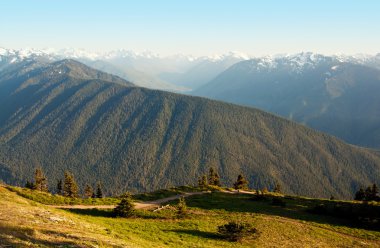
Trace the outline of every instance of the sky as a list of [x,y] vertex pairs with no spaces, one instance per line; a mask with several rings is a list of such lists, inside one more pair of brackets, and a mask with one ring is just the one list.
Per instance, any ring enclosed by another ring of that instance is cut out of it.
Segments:
[[307,51],[327,54],[355,54],[360,53],[375,54],[380,52],[380,1],[376,0],[231,0],[108,0],[99,1],[95,0],[0,0],[0,47],[17,49],[26,48],[78,48],[94,52],[103,52],[120,49],[132,50],[137,52],[150,51],[163,55],[188,54],[199,56],[226,53],[230,51],[239,51],[254,56]]

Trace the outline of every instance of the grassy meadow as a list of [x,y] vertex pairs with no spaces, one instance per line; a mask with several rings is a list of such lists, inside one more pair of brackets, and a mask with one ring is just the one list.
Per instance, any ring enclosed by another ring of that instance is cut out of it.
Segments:
[[[154,212],[146,210],[136,210],[135,216],[130,218],[113,218],[112,210],[100,209],[74,209],[70,210],[56,209],[21,196],[20,192],[26,190],[18,188],[19,192],[0,186],[0,245],[12,247],[380,247],[380,231],[377,227],[360,224],[344,218],[331,216],[327,212],[323,214],[311,211],[322,204],[327,207],[348,204],[355,204],[359,206],[360,202],[349,202],[335,201],[269,194],[262,197],[257,197],[247,194],[236,194],[224,192],[214,192],[201,195],[197,195],[186,198],[189,213],[184,217],[178,217],[175,207],[179,200],[169,201],[170,207],[158,212]],[[229,242],[217,233],[217,227],[232,220],[242,221],[251,223],[259,232],[244,239],[240,242]],[[176,193],[181,190],[171,190],[172,194],[161,191],[144,196],[144,200],[152,200]],[[98,199],[107,202],[118,201],[117,197],[112,199]],[[29,192],[32,196],[36,192]],[[377,204],[370,205],[376,208]]]

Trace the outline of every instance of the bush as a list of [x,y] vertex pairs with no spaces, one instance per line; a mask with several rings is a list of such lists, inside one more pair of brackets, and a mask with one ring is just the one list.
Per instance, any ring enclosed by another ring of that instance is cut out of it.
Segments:
[[177,206],[177,213],[178,217],[185,217],[187,213],[187,207],[186,202],[184,197],[180,197],[179,200],[179,202]]
[[119,204],[115,207],[114,212],[115,215],[121,217],[129,217],[133,215],[134,215],[134,211],[135,209],[133,201],[131,195],[128,193],[127,193],[123,195]]
[[253,227],[252,226],[252,225],[248,223],[244,223],[233,221],[230,222],[224,225],[218,226],[218,233],[223,236],[226,240],[237,242],[235,241],[240,241],[244,238],[257,233],[257,229]]

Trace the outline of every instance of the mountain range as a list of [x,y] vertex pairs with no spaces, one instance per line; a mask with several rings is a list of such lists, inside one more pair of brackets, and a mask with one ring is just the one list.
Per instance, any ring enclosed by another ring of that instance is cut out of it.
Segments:
[[253,188],[272,188],[278,181],[286,193],[323,197],[351,198],[358,188],[378,181],[380,173],[380,157],[379,152],[347,144],[336,138],[257,109],[196,97],[143,88],[137,86],[119,77],[99,71],[73,60],[50,61],[45,58],[30,58],[3,64],[0,73],[0,179],[8,183],[23,184],[32,178],[34,169],[40,165],[46,173],[52,190],[58,178],[62,178],[64,170],[71,170],[82,188],[87,183],[94,184],[101,181],[107,194],[129,191],[144,191],[177,185],[196,184],[197,179],[213,167],[220,173],[222,184],[231,185],[240,173],[244,174]]
[[208,82],[232,65],[243,60],[249,59],[249,56],[238,52],[232,52],[222,55],[196,57],[183,55],[163,56],[149,52],[138,53],[126,50],[122,50],[100,53],[93,53],[77,49],[63,49],[59,50],[47,49],[23,49],[19,50],[0,48],[0,70],[10,64],[20,62],[26,60],[33,60],[56,61],[64,59],[74,59],[94,68],[119,76],[142,87],[178,92],[188,92]]
[[380,54],[373,56],[360,56],[356,57],[344,56],[326,56],[310,53],[300,53],[302,54],[274,57],[269,57],[247,60],[235,64],[208,83],[197,89],[192,94],[225,101],[242,105],[256,107],[298,122],[340,138],[352,144],[380,149]]

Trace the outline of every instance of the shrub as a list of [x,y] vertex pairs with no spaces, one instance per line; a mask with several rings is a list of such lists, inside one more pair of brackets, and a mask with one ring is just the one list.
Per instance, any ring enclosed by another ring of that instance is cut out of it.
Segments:
[[223,236],[226,240],[237,242],[235,241],[240,241],[244,238],[257,233],[257,229],[253,227],[252,226],[251,224],[247,223],[243,223],[234,221],[230,221],[230,222],[224,225],[218,226],[218,233]]
[[129,217],[133,215],[134,213],[135,207],[131,196],[129,193],[125,193],[121,198],[121,200],[117,206],[115,207],[114,212],[115,215],[121,217]]
[[187,207],[186,202],[184,197],[180,197],[179,200],[179,202],[177,206],[177,213],[178,217],[185,217],[187,213]]

